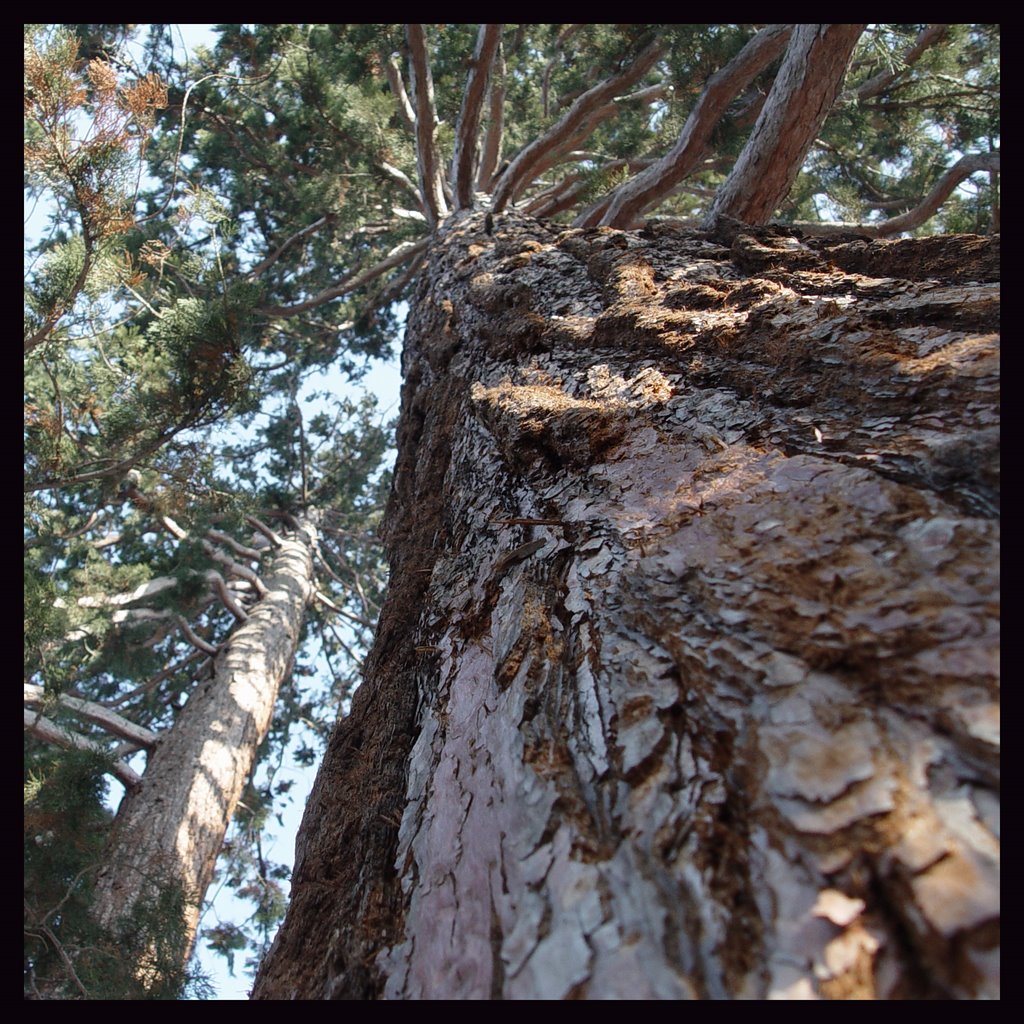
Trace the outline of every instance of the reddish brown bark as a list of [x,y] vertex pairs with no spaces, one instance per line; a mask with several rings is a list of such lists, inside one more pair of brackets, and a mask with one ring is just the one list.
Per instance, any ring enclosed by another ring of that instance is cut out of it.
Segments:
[[789,193],[812,142],[832,107],[841,86],[850,55],[865,25],[800,25],[794,30],[782,65],[749,139],[729,176],[716,195],[708,219],[712,225],[718,217],[725,216],[753,224],[766,224]]
[[491,238],[479,216],[446,227],[433,247],[408,325],[397,475],[387,523],[392,582],[363,688],[332,739],[301,829],[289,915],[256,981],[256,998],[973,997],[998,993],[998,241],[967,236],[919,241],[810,240],[734,225],[723,234],[562,229],[501,217]]

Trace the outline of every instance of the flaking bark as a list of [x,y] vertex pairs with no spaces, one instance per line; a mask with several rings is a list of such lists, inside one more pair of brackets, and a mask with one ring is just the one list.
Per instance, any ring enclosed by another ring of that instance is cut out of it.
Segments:
[[608,229],[567,230],[506,215],[491,239],[478,215],[445,228],[432,248],[409,319],[397,471],[386,525],[392,585],[352,714],[335,729],[299,834],[290,912],[256,981],[256,998],[973,997],[998,994],[998,240],[966,236],[916,241],[814,240],[725,222],[716,236],[658,226],[636,235]]

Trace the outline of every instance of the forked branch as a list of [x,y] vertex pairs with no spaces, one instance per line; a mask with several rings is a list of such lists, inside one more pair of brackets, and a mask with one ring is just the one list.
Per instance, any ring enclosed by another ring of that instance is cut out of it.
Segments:
[[775,24],[761,29],[727,65],[710,77],[704,90],[690,114],[675,145],[663,158],[610,193],[604,202],[585,212],[576,222],[576,226],[606,225],[616,227],[630,223],[646,209],[666,196],[670,190],[696,169],[710,141],[712,133],[730,102],[739,94],[784,50],[793,30],[793,25]]

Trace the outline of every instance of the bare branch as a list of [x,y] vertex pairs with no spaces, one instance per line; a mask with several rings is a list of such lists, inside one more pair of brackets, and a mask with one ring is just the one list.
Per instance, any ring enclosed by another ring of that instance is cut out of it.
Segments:
[[252,526],[255,531],[266,537],[274,548],[280,548],[283,543],[283,539],[270,527],[254,516],[250,515],[245,515],[245,519],[248,524]]
[[74,965],[63,946],[48,925],[41,924],[39,929],[58,954],[64,966],[82,997],[86,999],[90,998],[90,994],[82,982],[75,969]]
[[238,605],[228,588],[222,576],[214,571],[210,571],[206,575],[218,597],[230,613],[240,622],[246,622],[249,618],[248,613]]
[[171,517],[164,515],[160,515],[158,519],[163,528],[178,540],[183,540],[188,536],[187,532],[176,523]]
[[690,114],[675,145],[662,159],[613,191],[603,203],[576,219],[575,226],[591,226],[599,223],[609,226],[618,226],[633,219],[662,198],[669,190],[694,171],[709,143],[713,131],[729,103],[766,67],[782,53],[794,27],[790,25],[768,25],[753,36],[734,58],[708,80],[704,90]]
[[911,230],[919,226],[935,214],[959,183],[967,177],[979,171],[1000,172],[1000,155],[996,153],[965,155],[944,173],[925,198],[914,209],[878,224],[820,224],[799,222],[796,226],[806,233],[821,235],[854,232],[874,238],[881,238]]
[[376,308],[385,308],[398,299],[407,286],[419,271],[425,258],[425,254],[421,253],[415,258],[410,266],[386,285],[382,290],[372,297]]
[[113,707],[121,706],[142,694],[151,691],[163,681],[176,673],[188,663],[198,657],[202,652],[195,650],[191,650],[178,661],[167,666],[144,683],[125,694],[114,699],[110,702]]
[[613,103],[620,104],[637,101],[649,104],[673,92],[674,88],[669,82],[660,82],[630,94],[613,97]]
[[[87,595],[77,599],[76,604],[81,607],[95,608],[113,606],[121,606],[152,597],[177,585],[177,581],[171,577],[158,577],[150,580],[125,594],[94,596]],[[57,598],[54,602],[54,607],[66,607],[66,602],[61,598]]]
[[400,219],[409,219],[416,220],[420,222],[426,222],[426,216],[419,210],[411,210],[395,206],[391,210],[392,214]]
[[399,115],[410,131],[415,132],[415,116],[403,82],[400,65],[397,54],[392,54],[384,63],[384,69],[392,92],[396,98]]
[[900,67],[881,72],[860,85],[855,91],[854,95],[858,102],[862,102],[881,93],[905,73],[921,57],[925,50],[941,40],[949,26],[945,24],[933,24],[927,26],[919,33],[913,46],[904,53],[900,62]]
[[[525,208],[525,212],[537,217],[551,217],[564,210],[574,208],[590,186],[587,171],[576,170],[566,176],[553,186],[532,198]],[[630,174],[635,174],[651,166],[655,161],[651,158],[626,159],[620,158],[605,162],[599,167],[599,172],[609,172],[626,167]],[[601,199],[603,205],[606,199]]]
[[[225,566],[230,573],[249,582],[262,598],[268,592],[266,587],[258,575],[246,566],[235,561],[228,555],[221,551],[208,541],[204,539],[202,543],[203,548],[211,558]],[[220,579],[219,574],[213,573],[216,578]],[[216,584],[216,580],[210,580]]]
[[216,656],[220,650],[215,646],[210,644],[195,633],[190,627],[187,621],[182,616],[178,615],[175,619],[182,633],[190,644],[194,647],[212,656]]
[[489,116],[478,175],[478,188],[483,191],[490,191],[493,185],[493,176],[499,160],[503,134],[505,86],[504,82],[506,70],[503,49],[499,42],[493,68],[490,75]]
[[480,115],[493,61],[501,36],[502,25],[481,25],[466,81],[461,108],[456,128],[454,152],[452,164],[452,182],[456,210],[472,208],[472,201],[474,164],[477,156],[477,137]]
[[433,95],[433,85],[423,26],[418,24],[408,24],[405,29],[410,50],[410,71],[416,115],[415,126],[417,157],[421,193],[429,223],[433,225],[448,213],[443,184],[443,177],[435,143],[434,132],[437,121]]
[[640,80],[654,65],[662,53],[662,44],[656,39],[648,45],[628,67],[584,93],[557,123],[521,151],[501,177],[494,194],[493,209],[498,213],[541,171],[557,162],[560,154],[572,148],[592,131],[602,117],[604,107],[612,108],[609,113],[617,111],[612,101],[616,94]]
[[212,528],[206,530],[206,536],[212,540],[226,545],[240,555],[250,560],[259,561],[262,557],[262,552],[254,548],[244,545],[230,535]]
[[[46,742],[68,749],[87,750],[106,757],[108,753],[99,743],[65,729],[38,713],[24,709],[24,729]],[[111,768],[111,772],[129,789],[133,789],[142,783],[142,778],[123,762],[117,760]]]
[[261,314],[272,317],[291,317],[307,311],[356,290],[383,274],[388,270],[401,265],[423,252],[427,247],[428,239],[424,238],[417,242],[404,245],[381,262],[363,272],[352,275],[308,300],[289,307],[263,307],[258,310]]
[[[128,740],[138,748],[150,748],[156,744],[159,738],[156,733],[137,725],[100,704],[61,693],[58,698],[60,704],[74,712],[80,717],[93,722],[108,732]],[[40,705],[44,702],[45,692],[43,686],[25,683],[24,688],[24,703],[32,708]]]
[[325,215],[302,230],[296,232],[283,242],[273,253],[251,269],[247,275],[250,279],[257,277],[267,269],[295,242],[313,233],[321,227],[328,223],[329,218]]
[[398,168],[386,162],[382,161],[379,165],[387,174],[408,190],[411,195],[415,197],[416,203],[420,210],[423,210],[422,197],[416,186],[407,175]]

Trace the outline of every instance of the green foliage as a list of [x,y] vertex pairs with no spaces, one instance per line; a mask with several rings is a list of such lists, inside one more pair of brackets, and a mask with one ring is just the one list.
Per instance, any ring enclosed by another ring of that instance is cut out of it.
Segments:
[[[86,998],[90,999],[177,998],[186,993],[201,995],[209,990],[202,975],[181,969],[183,896],[173,885],[165,887],[157,898],[142,903],[114,935],[99,928],[90,916],[92,887],[112,817],[103,802],[109,761],[85,751],[60,752],[34,745],[27,752],[24,825],[25,831],[25,993],[27,998]],[[139,978],[144,974],[154,979],[148,986]]]

